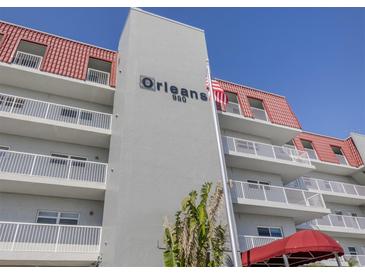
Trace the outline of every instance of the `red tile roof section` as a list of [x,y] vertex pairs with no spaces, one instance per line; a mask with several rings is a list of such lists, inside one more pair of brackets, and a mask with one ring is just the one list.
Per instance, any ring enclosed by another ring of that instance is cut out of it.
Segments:
[[0,62],[11,63],[14,56],[20,40],[24,40],[48,46],[40,70],[42,71],[82,80],[86,79],[88,61],[90,57],[113,63],[112,64],[110,79],[110,86],[115,87],[115,76],[117,53],[109,50],[103,49],[89,45],[59,37],[49,34],[2,22],[0,20],[0,34],[4,35],[0,44]]
[[295,137],[294,142],[296,146],[299,150],[305,150],[300,140],[304,140],[311,141],[312,145],[315,150],[317,154],[319,159],[326,162],[340,164],[330,146],[335,146],[340,147],[347,160],[350,165],[354,167],[358,167],[363,164],[360,155],[355,146],[351,137],[345,140],[342,140],[334,138],[318,135],[311,133],[306,132],[302,132]]
[[270,121],[275,124],[277,124],[294,128],[302,128],[297,118],[293,112],[285,97],[262,91],[258,90],[248,87],[232,83],[217,79],[219,82],[222,88],[226,91],[232,92],[237,94],[240,106],[244,116],[252,118],[253,117],[248,100],[248,96],[249,97],[257,99],[262,100]]

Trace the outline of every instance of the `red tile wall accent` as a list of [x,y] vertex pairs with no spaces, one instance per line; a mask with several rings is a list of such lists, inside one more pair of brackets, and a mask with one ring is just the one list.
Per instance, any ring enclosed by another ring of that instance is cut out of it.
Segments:
[[350,136],[349,138],[345,140],[345,142],[349,147],[350,150],[354,156],[354,160],[357,162],[357,166],[360,166],[364,164],[360,154],[356,147],[356,146],[352,138]]
[[112,64],[110,79],[110,86],[115,87],[116,76],[117,52],[106,50],[66,39],[29,29],[2,22],[0,22],[0,34],[4,35],[0,45],[0,62],[11,63],[20,40],[24,40],[44,45],[47,47],[46,51],[40,70],[42,71],[82,80],[86,79],[88,60],[90,57],[113,63]]
[[249,97],[257,99],[262,100],[270,121],[273,123],[290,127],[295,128],[302,128],[298,120],[287,101],[284,97],[269,93],[257,90],[247,87],[217,79],[224,90],[237,94],[240,106],[244,116],[247,117],[253,117],[248,100],[248,96]]
[[332,150],[331,146],[341,147],[342,151],[346,158],[350,166],[358,167],[363,164],[360,155],[355,146],[351,138],[351,137],[345,140],[342,140],[329,137],[312,134],[312,133],[303,132],[298,134],[294,140],[296,147],[300,150],[304,150],[304,149],[300,140],[307,140],[312,142],[312,145],[316,152],[319,159],[326,162],[335,163],[339,163],[335,155]]

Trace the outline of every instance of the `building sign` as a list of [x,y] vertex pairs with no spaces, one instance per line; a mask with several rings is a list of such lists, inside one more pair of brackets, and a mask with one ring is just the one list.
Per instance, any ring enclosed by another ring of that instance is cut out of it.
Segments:
[[170,85],[167,81],[158,81],[151,77],[140,75],[140,88],[153,91],[154,92],[158,92],[171,95],[173,100],[179,102],[186,103],[189,99],[196,100],[207,101],[208,97],[206,92],[198,92],[194,90],[186,88],[181,87],[181,88],[174,85]]

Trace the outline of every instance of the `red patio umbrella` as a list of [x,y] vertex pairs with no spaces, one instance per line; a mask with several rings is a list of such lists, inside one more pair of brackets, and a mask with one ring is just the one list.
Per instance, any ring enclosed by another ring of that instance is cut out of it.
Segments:
[[337,259],[344,254],[343,248],[331,237],[321,232],[313,230],[304,230],[282,239],[274,241],[266,245],[254,248],[245,252],[241,253],[243,266],[297,266],[321,260],[333,258]]

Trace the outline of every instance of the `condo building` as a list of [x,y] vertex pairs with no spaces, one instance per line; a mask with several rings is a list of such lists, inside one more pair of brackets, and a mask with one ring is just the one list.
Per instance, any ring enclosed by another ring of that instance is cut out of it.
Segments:
[[[205,181],[222,182],[213,116],[205,87],[207,51],[204,31],[133,7],[124,26],[117,52],[5,22],[0,22],[0,266],[162,266],[162,225],[165,216],[172,216],[179,208],[181,200],[193,189],[198,189]],[[216,78],[230,99],[227,106],[217,104],[218,120],[224,153],[237,239],[240,253],[264,245],[306,229],[318,230],[334,238],[344,248],[343,265],[351,258],[360,266],[365,266],[365,136],[354,132],[345,140],[305,131],[284,96]],[[333,264],[330,260],[321,263]]]

